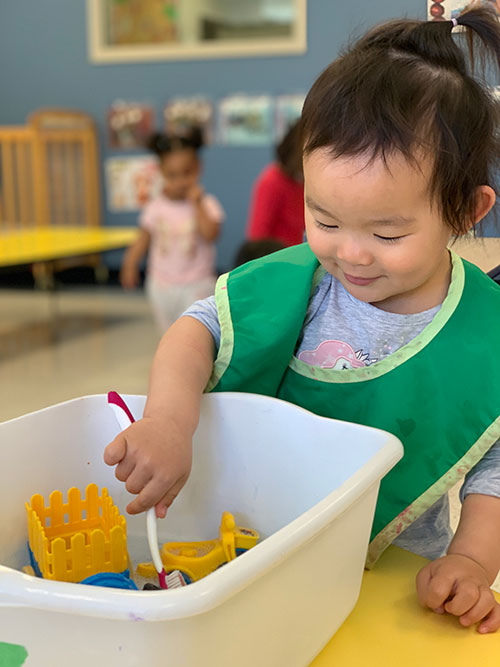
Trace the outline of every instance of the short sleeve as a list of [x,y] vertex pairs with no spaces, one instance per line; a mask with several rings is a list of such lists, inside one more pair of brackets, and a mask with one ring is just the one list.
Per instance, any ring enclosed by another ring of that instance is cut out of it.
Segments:
[[207,213],[214,222],[219,223],[223,222],[225,218],[225,213],[221,205],[215,196],[210,194],[206,194],[203,198],[203,205]]
[[146,205],[142,211],[139,216],[139,226],[147,231],[151,233],[154,229],[155,223],[154,223],[156,215],[156,205],[153,200]]
[[488,450],[484,456],[467,474],[460,492],[460,498],[462,502],[467,495],[471,494],[492,495],[490,496],[500,497],[500,439]]
[[183,314],[183,316],[189,316],[201,322],[209,330],[213,337],[216,350],[220,347],[221,330],[215,298],[213,295],[203,300],[200,300],[191,305]]

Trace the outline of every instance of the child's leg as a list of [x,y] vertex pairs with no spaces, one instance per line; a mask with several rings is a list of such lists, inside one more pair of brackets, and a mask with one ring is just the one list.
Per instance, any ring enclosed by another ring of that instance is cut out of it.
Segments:
[[154,317],[161,331],[164,332],[170,325],[184,313],[186,309],[196,301],[206,298],[214,293],[216,279],[211,276],[194,283],[174,285],[169,285],[159,284],[149,279],[146,280],[146,291],[153,308]]
[[164,333],[173,323],[177,317],[176,313],[178,309],[176,303],[178,299],[175,286],[156,283],[150,279],[146,279],[145,289],[153,310],[154,318],[161,332]]
[[196,301],[204,299],[214,294],[215,290],[216,277],[210,276],[199,281],[182,286],[182,293],[179,293],[179,306],[181,309],[178,316],[180,315]]

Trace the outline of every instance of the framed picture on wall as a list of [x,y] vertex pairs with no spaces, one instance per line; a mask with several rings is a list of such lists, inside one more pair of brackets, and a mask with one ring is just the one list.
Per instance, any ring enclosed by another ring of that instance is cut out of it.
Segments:
[[169,100],[163,110],[165,131],[177,135],[181,135],[185,134],[193,127],[199,127],[202,132],[204,146],[212,143],[213,139],[213,121],[214,111],[212,102],[202,95],[189,97],[179,97]]
[[157,160],[154,156],[144,155],[132,157],[116,157],[108,158],[105,162],[106,188],[108,211],[115,212],[138,211],[152,198],[160,193],[162,188],[162,179]]
[[301,114],[303,105],[305,100],[305,94],[288,94],[275,97],[275,142],[278,143],[284,136],[292,124],[298,120]]
[[[470,2],[470,0],[427,0],[428,14],[428,19],[434,21],[450,20],[457,17]],[[484,2],[489,2],[494,5],[499,13],[500,15],[500,0],[484,0]]]
[[274,134],[274,102],[271,96],[267,95],[256,96],[243,94],[235,94],[219,100],[218,111],[218,138],[220,143],[224,145],[241,146],[264,146],[273,144]]
[[152,106],[144,104],[121,101],[116,101],[108,111],[107,117],[108,137],[108,145],[115,150],[125,150],[137,148],[144,148],[150,135],[152,134],[154,126],[154,110]]
[[94,63],[114,63],[171,59],[180,60],[185,59],[302,53],[306,51],[306,0],[261,0],[257,3],[246,0],[87,0],[88,18],[88,47],[90,60]]

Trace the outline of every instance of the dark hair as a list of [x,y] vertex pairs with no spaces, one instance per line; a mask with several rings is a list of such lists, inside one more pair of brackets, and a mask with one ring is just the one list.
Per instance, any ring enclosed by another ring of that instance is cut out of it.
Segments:
[[396,20],[374,28],[331,64],[315,82],[306,99],[302,115],[304,156],[319,148],[329,148],[333,157],[366,155],[369,163],[380,156],[386,164],[390,154],[399,153],[410,163],[418,166],[417,156],[423,153],[433,159],[429,190],[432,198],[438,205],[444,220],[457,236],[467,232],[475,210],[475,190],[480,184],[493,186],[500,155],[499,105],[489,90],[474,77],[478,49],[483,72],[487,55],[500,66],[500,25],[493,6],[479,6],[475,4],[466,8],[456,20],[465,33],[457,35],[457,40],[467,39],[470,63],[450,32],[456,23],[450,21]]
[[269,238],[262,239],[245,241],[240,247],[236,255],[234,263],[234,268],[252,260],[271,254],[286,247],[283,243],[275,239]]
[[184,134],[175,135],[161,132],[154,133],[149,139],[147,143],[147,148],[157,155],[160,158],[169,153],[180,150],[188,149],[192,149],[197,153],[203,145],[203,136],[200,127],[192,127],[189,131]]
[[302,175],[302,153],[301,136],[300,121],[298,120],[290,125],[287,131],[278,145],[275,150],[276,158],[282,170],[290,177],[296,179]]

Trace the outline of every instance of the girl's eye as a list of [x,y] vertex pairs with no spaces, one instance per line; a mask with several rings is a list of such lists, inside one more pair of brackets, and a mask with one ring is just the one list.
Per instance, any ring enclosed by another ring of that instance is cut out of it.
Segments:
[[316,220],[315,221],[316,224],[319,228],[324,229],[330,230],[332,229],[336,229],[339,227],[336,225],[327,225]]
[[392,237],[384,237],[379,235],[375,235],[375,237],[379,239],[387,242],[392,243],[396,242],[401,239],[405,237],[404,236]]

